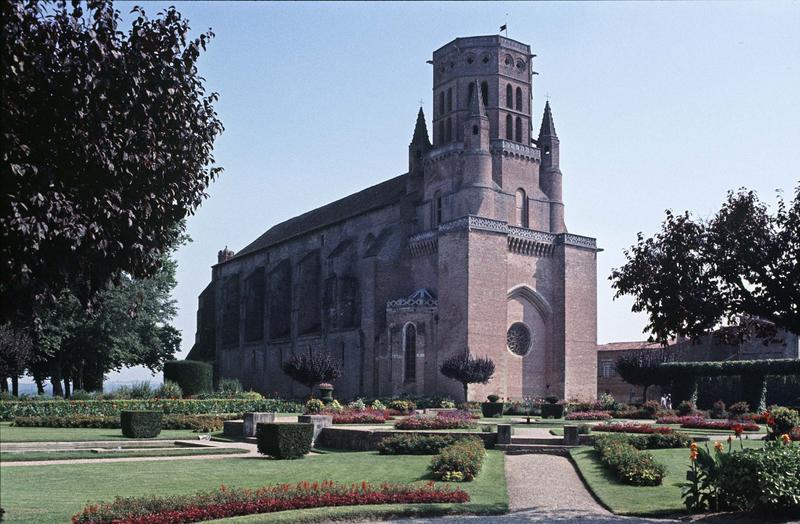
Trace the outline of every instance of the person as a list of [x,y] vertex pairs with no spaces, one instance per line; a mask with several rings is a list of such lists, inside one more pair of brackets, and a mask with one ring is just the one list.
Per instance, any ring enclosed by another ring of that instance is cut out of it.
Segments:
[[666,399],[667,409],[671,410],[673,409],[671,397],[671,393],[668,393]]
[[660,407],[664,409],[668,408],[667,407],[667,404],[666,395],[662,394],[660,398]]

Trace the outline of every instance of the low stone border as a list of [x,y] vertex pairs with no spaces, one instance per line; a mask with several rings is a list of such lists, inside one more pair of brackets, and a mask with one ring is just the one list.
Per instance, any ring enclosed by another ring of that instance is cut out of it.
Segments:
[[332,427],[322,428],[317,441],[317,446],[326,448],[356,451],[373,451],[377,449],[378,443],[386,437],[398,434],[420,434],[466,436],[477,436],[483,440],[485,448],[490,449],[494,447],[497,441],[497,433],[471,432],[416,431],[374,430]]

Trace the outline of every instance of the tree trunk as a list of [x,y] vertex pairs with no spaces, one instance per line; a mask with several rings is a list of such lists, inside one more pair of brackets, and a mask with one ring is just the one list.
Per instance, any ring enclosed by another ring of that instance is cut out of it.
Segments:
[[56,362],[51,365],[51,383],[53,388],[52,393],[53,397],[57,396],[62,397],[64,396],[64,392],[61,381],[62,377],[62,372],[60,362]]
[[68,399],[69,398],[71,397],[71,385],[70,376],[68,372],[64,377],[63,379],[64,385],[64,398]]
[[7,378],[5,377],[0,377],[0,392],[8,392],[8,385]]
[[643,387],[643,403],[647,402],[647,391],[650,386],[649,384],[644,386]]
[[36,384],[37,390],[37,395],[41,395],[45,394],[44,382],[44,378],[43,377],[35,376],[34,379]]
[[[11,378],[12,386],[12,394],[16,397],[20,396],[19,395],[19,377],[15,375],[14,374]],[[5,382],[5,380],[2,381]]]
[[468,383],[464,383],[463,385],[464,391],[464,402],[467,402],[468,400]]

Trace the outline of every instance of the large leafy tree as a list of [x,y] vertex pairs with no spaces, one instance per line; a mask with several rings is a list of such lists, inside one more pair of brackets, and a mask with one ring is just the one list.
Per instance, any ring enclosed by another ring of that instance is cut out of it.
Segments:
[[793,200],[787,203],[779,197],[773,213],[753,192],[744,189],[730,193],[720,210],[710,219],[698,219],[687,213],[676,215],[668,211],[660,232],[650,239],[639,233],[637,243],[625,252],[627,264],[613,270],[610,278],[617,297],[630,294],[634,299],[633,311],[647,313],[651,339],[665,344],[672,337],[688,337],[695,340],[725,325],[725,335],[741,339],[754,334],[766,338],[773,335],[776,328],[800,334],[800,185],[797,186]]
[[282,366],[283,371],[292,379],[308,387],[311,393],[313,393],[313,387],[319,383],[334,381],[342,375],[343,371],[343,365],[341,360],[330,353],[325,351],[313,351],[309,348],[308,353],[297,353],[292,355]]
[[87,311],[74,294],[64,291],[56,302],[38,313],[42,321],[37,333],[37,350],[35,356],[38,366],[32,366],[33,373],[51,377],[55,394],[69,395],[70,385],[77,389],[96,389],[102,387],[102,378],[105,373],[127,366],[142,365],[153,371],[160,370],[164,361],[173,359],[180,346],[180,333],[170,324],[177,312],[176,305],[171,293],[175,286],[175,262],[167,257],[153,278],[135,279],[125,275],[119,283],[99,293],[91,310]]
[[31,322],[40,306],[68,292],[86,307],[111,283],[124,283],[126,275],[136,280],[157,274],[167,250],[176,243],[182,232],[182,220],[199,206],[220,169],[214,165],[211,147],[223,128],[213,107],[217,94],[207,94],[196,61],[213,35],[210,31],[190,40],[188,22],[172,7],[151,19],[138,7],[129,30],[123,33],[120,15],[109,0],[58,2],[10,0],[2,2],[2,152],[0,204],[0,318]]
[[445,360],[441,365],[440,372],[446,377],[457,381],[461,383],[463,388],[465,401],[467,400],[468,390],[468,385],[472,383],[479,383],[484,384],[488,383],[495,371],[495,363],[488,357],[474,357],[466,353],[455,355]]
[[643,387],[643,398],[647,401],[647,391],[651,385],[666,385],[670,383],[670,379],[657,367],[662,363],[675,361],[677,357],[677,351],[669,348],[643,348],[627,352],[615,362],[615,367],[617,372],[623,380],[631,384]]
[[18,395],[18,379],[23,373],[29,364],[33,356],[33,343],[32,339],[28,333],[21,329],[16,328],[10,324],[0,325],[0,391],[7,391],[7,377],[12,379],[12,395]]

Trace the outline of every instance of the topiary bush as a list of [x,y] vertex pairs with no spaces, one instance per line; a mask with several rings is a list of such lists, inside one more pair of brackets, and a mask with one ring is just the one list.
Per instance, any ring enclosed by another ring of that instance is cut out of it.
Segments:
[[728,408],[728,413],[729,417],[734,419],[738,419],[750,412],[750,408],[748,403],[744,401],[740,401],[730,405]]
[[159,398],[175,399],[179,399],[183,397],[183,392],[181,388],[177,382],[171,381],[166,381],[157,389],[156,394]]
[[206,362],[186,360],[173,360],[164,363],[164,381],[172,381],[177,383],[180,387],[184,395],[190,396],[205,392],[209,392],[213,391],[213,370],[212,365]]
[[303,458],[305,454],[310,453],[313,436],[314,425],[309,423],[258,423],[257,428],[257,446],[259,453],[272,456],[277,459],[294,459]]
[[157,436],[161,433],[163,412],[159,411],[122,411],[120,415],[120,422],[123,436],[130,438],[152,438]]
[[771,438],[778,438],[784,434],[790,434],[795,427],[800,426],[800,413],[793,409],[785,407],[773,407],[770,411],[771,425],[770,423],[771,433]]
[[628,484],[639,486],[655,486],[661,484],[666,473],[665,465],[656,462],[652,455],[638,449],[630,443],[625,436],[602,436],[596,438],[594,442],[594,448],[599,453],[601,461],[607,467],[622,481]]

